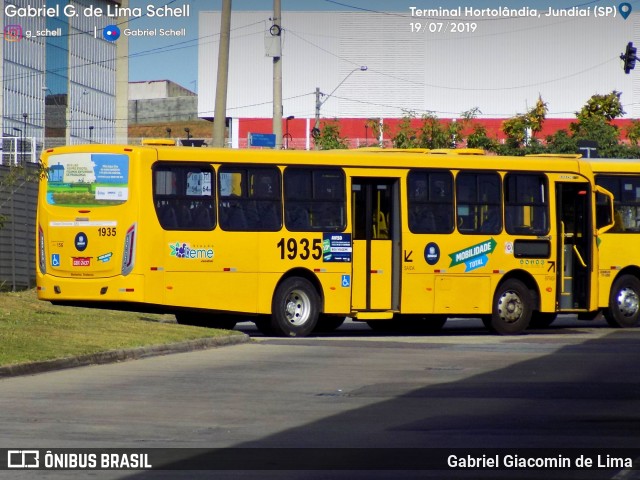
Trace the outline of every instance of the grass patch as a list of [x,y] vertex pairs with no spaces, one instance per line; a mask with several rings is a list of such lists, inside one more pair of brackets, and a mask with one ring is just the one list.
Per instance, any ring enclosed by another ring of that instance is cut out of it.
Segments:
[[34,290],[19,292],[0,293],[0,366],[63,358],[126,348],[165,344],[195,339],[229,335],[228,331],[180,325],[176,324],[172,315],[161,315],[59,306],[38,300]]

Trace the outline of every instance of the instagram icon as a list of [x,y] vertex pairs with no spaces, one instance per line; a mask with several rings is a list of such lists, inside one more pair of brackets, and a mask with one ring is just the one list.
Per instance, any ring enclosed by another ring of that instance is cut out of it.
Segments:
[[4,28],[4,40],[10,42],[17,42],[21,40],[23,36],[23,33],[21,25],[6,25]]

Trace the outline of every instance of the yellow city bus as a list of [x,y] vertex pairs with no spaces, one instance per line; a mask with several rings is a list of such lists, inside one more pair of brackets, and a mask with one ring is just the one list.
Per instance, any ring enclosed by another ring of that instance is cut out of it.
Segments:
[[[608,324],[613,327],[631,327],[637,325],[640,312],[640,255],[636,247],[636,235],[640,234],[640,163],[635,159],[598,159],[583,159],[582,162],[588,164],[594,175],[596,185],[602,187],[614,197],[614,207],[612,211],[608,196],[598,195],[596,201],[596,228],[614,224],[611,228],[605,229],[598,239],[597,245],[598,263],[598,304]],[[529,155],[529,157],[559,157],[551,154]],[[560,155],[564,158],[581,158],[580,154]]]
[[[638,243],[640,232],[640,164],[637,159],[588,159],[595,176],[595,182],[613,194],[614,198],[614,226],[601,237],[599,247],[599,303],[603,308],[605,318],[610,325],[615,327],[636,326],[640,310],[640,253],[638,249]],[[605,198],[599,198],[596,209],[598,225],[610,224],[609,207]]]
[[[533,158],[443,154],[370,153],[243,150],[156,146],[92,145],[48,149],[41,158],[49,173],[41,184],[37,218],[37,291],[40,299],[65,304],[172,312],[180,323],[230,328],[238,321],[252,319],[261,331],[272,335],[301,336],[338,327],[346,316],[369,323],[374,329],[400,326],[427,331],[440,329],[448,317],[479,317],[492,330],[502,334],[517,334],[531,325],[550,323],[558,312],[572,312],[588,318],[602,309],[599,281],[598,244],[606,231],[614,226],[613,198],[604,188],[596,186],[590,164],[576,158]],[[598,211],[609,207],[611,220],[596,227],[596,191],[603,192]]]

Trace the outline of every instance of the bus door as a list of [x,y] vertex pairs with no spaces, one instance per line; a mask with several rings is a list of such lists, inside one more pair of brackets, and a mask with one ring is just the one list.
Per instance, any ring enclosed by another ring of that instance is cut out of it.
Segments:
[[397,310],[399,306],[400,272],[400,213],[398,179],[380,178],[353,178],[352,183],[353,267],[352,278],[352,305],[354,310]]
[[583,310],[589,308],[589,300],[591,272],[593,268],[592,261],[592,243],[593,245],[590,205],[591,194],[588,183],[557,183],[556,187],[558,230],[558,280],[559,304],[560,310]]

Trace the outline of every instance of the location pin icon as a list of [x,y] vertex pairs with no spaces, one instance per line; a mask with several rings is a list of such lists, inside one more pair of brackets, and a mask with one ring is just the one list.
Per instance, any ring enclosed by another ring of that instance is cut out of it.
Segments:
[[632,10],[632,5],[629,3],[625,2],[620,4],[619,3],[618,9],[622,17],[626,20],[630,14]]

